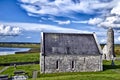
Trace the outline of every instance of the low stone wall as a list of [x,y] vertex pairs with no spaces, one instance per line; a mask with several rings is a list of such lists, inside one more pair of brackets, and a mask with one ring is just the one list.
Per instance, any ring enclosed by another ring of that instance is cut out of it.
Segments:
[[32,64],[39,64],[39,61],[36,61],[32,62],[19,62],[7,63],[0,63],[0,66],[8,66],[19,65]]

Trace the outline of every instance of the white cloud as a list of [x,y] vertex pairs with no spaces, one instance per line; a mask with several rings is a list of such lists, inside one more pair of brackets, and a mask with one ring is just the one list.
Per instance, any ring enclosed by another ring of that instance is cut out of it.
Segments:
[[[111,8],[111,9],[106,15],[105,17],[104,15],[104,20],[100,23],[97,25],[103,27],[107,27],[120,28],[120,0],[116,0],[118,1],[114,0],[115,3],[112,3],[115,5]],[[115,1],[116,1],[117,2],[115,2]]]
[[25,37],[29,39],[33,37],[30,36]]
[[[71,13],[71,11],[80,12],[86,13],[89,14],[94,13],[98,13],[94,10],[100,9],[101,9],[101,10],[98,12],[102,11],[100,12],[104,11],[102,9],[109,9],[110,8],[114,6],[112,3],[116,3],[119,1],[114,0],[110,2],[102,2],[99,0],[80,0],[77,2],[72,1],[74,0],[56,0],[51,2],[48,0],[18,0],[23,3],[22,5],[21,3],[21,7],[25,9],[27,11],[31,13],[40,14],[38,15],[44,14],[48,14],[58,16],[62,15],[66,15]],[[24,4],[25,3],[29,3],[29,6],[28,4]]]
[[39,16],[31,13],[27,13],[29,17],[30,16],[39,17]]
[[87,19],[86,21],[72,21],[72,23],[84,23],[84,24],[88,23]]
[[[120,11],[119,13],[120,9],[117,4],[117,7],[116,8],[115,6],[111,11],[110,15],[106,16],[104,21],[99,24],[99,26],[107,27],[120,28],[120,15],[119,17],[120,13]],[[120,3],[119,5],[120,7]]]
[[15,27],[7,26],[0,24],[0,36],[6,36],[4,35],[8,36],[12,36],[20,34],[21,30],[19,27]]
[[[33,3],[39,0],[18,0],[25,3],[31,2],[29,3]],[[45,1],[47,0],[43,0]]]
[[[69,13],[70,15],[73,12],[77,12],[89,14],[97,13],[101,14],[99,16],[92,18],[88,19],[90,20],[80,21],[72,21],[74,23],[83,23],[87,24],[86,23],[91,25],[95,25],[103,27],[107,27],[110,26],[115,27],[119,27],[120,19],[120,0],[114,0],[108,1],[110,0],[105,1],[101,0],[80,0],[76,1],[70,0],[56,0],[52,1],[46,0],[18,0],[22,3],[20,3],[21,7],[25,9],[28,13],[30,16],[34,16],[34,14],[40,15],[44,15],[61,16],[65,16],[70,17]],[[70,24],[71,21],[68,20],[69,21],[55,21],[59,24]],[[27,3],[29,4],[24,4]]]
[[88,24],[94,25],[98,24],[104,20],[100,18],[92,18],[94,19],[91,18],[88,22]]
[[115,36],[115,40],[114,38],[115,43],[120,43],[120,36]]
[[[100,15],[93,18],[88,19],[90,20],[80,21],[71,21],[74,23],[82,23],[87,24],[85,23],[92,25],[96,25],[102,27],[106,27],[110,26],[115,27],[119,27],[120,19],[120,0],[114,0],[108,1],[110,0],[105,1],[101,0],[80,0],[76,1],[70,0],[56,0],[52,1],[46,0],[18,0],[22,3],[20,3],[21,7],[27,11],[29,15],[30,16],[34,16],[34,14],[39,15],[44,15],[59,16],[63,16],[72,17],[68,14],[72,14],[72,12],[78,12],[82,13],[91,14],[97,13]],[[56,22],[59,24],[69,24],[72,22],[68,20],[66,21],[53,21]],[[24,4],[27,3],[29,4]]]
[[120,40],[120,35],[118,38],[119,42]]
[[81,21],[71,21],[74,23],[82,23],[86,24],[87,23],[88,24],[95,25],[100,23],[104,20],[101,18],[90,18],[89,20]]
[[72,23],[71,22],[70,20],[64,21],[54,20],[54,22],[56,22],[61,25],[68,24]]
[[120,28],[120,17],[116,15],[112,16],[113,15],[108,15],[110,16],[105,17],[105,19],[101,22],[98,24],[96,25],[102,27],[107,27]]
[[[95,0],[96,2],[97,3],[96,5],[94,5],[92,5],[92,9],[95,9],[96,6],[96,8],[101,10],[101,13],[103,10],[103,14],[102,12],[100,15],[93,18],[88,19],[90,20],[80,21],[71,21],[74,23],[80,23],[94,25],[101,27],[106,27],[104,28],[111,27],[112,27],[116,29],[116,31],[119,27],[120,29],[120,0],[114,0],[108,3],[107,1],[106,6],[107,4],[108,5],[106,9],[105,7],[105,4],[103,4],[98,1],[96,0]],[[97,7],[97,5],[98,4],[100,3],[102,5],[103,5],[104,5],[102,9],[102,6],[101,7],[98,5]],[[96,3],[94,1],[92,2]]]
[[106,39],[102,39],[101,38],[100,43],[106,43]]
[[48,18],[42,17],[40,18],[43,20],[48,20]]
[[71,22],[70,20],[57,20],[52,16],[48,18],[41,17],[43,18],[40,19],[46,20],[50,20],[57,23],[61,25],[68,24],[72,23]]
[[88,24],[95,25],[100,23],[104,20],[101,18],[92,18],[94,19],[90,18],[87,22]]
[[116,16],[110,16],[105,18],[107,19],[104,21],[111,23],[112,23],[117,20],[118,17]]
[[[42,16],[40,22],[42,22],[41,20],[45,21],[46,20],[50,20],[59,24],[61,25],[57,26],[43,24],[39,24],[25,23],[10,23],[8,24],[15,25],[17,24],[26,30],[44,31],[48,31],[63,32],[84,32],[95,31],[96,32],[98,36],[102,36],[106,37],[106,33],[103,29],[103,31],[98,31],[101,30],[101,27],[109,27],[111,26],[115,28],[120,28],[120,0],[52,0],[54,1],[46,0],[18,0],[21,1],[20,6],[27,11],[29,16],[35,16],[37,17]],[[93,25],[99,26],[99,28],[96,28],[94,29],[98,29],[97,31],[95,30],[91,30],[89,27],[88,31],[87,30],[85,31],[79,30],[68,28],[63,28],[59,26],[65,24],[69,24],[71,23],[81,23]],[[72,14],[73,13],[77,13],[75,12],[80,13],[84,13],[89,15],[90,14],[94,15],[94,17],[90,16],[88,16],[92,18],[85,20],[87,18],[85,17],[84,21],[80,21],[80,17],[78,22],[78,17],[76,20],[76,15]],[[70,17],[75,18],[73,19],[77,21],[68,20],[62,21],[58,20],[54,20],[56,19],[56,16],[62,16],[72,18]],[[105,38],[101,38],[103,39],[100,39],[100,42],[104,43],[105,41],[106,43]],[[120,40],[118,39],[120,38],[116,38],[116,41]],[[47,15],[47,19],[46,17],[43,17]],[[77,2],[72,2],[75,1]],[[26,4],[27,3],[29,4]],[[50,17],[51,16],[53,17]]]
[[9,23],[3,22],[4,24],[14,26],[19,26],[19,28],[21,28],[25,30],[26,30],[30,31],[28,30],[33,31],[37,31],[50,32],[66,32],[75,33],[73,32],[80,33],[90,33],[90,32],[86,30],[87,31],[80,30],[69,28],[65,28],[58,26],[48,25],[44,24],[30,23]]
[[120,2],[111,10],[111,14],[115,14],[120,15]]

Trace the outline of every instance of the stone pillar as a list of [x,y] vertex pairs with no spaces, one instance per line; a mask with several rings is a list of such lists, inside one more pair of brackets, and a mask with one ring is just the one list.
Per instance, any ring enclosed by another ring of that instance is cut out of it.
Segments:
[[107,53],[106,58],[107,60],[111,60],[115,57],[114,50],[114,32],[112,28],[110,27],[107,32]]

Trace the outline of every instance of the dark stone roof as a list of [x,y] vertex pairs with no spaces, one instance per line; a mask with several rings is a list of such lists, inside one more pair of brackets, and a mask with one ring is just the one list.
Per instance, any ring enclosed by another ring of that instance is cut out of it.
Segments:
[[84,55],[94,55],[101,54],[99,48],[99,47],[96,41],[94,34],[80,34],[76,33],[78,34],[72,33],[43,33],[42,44],[43,45],[42,50],[43,55],[46,54],[44,55],[59,54],[69,54]]

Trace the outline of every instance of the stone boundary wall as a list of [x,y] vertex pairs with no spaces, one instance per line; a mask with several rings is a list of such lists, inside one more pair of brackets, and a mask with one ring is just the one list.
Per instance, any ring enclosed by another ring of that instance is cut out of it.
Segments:
[[0,63],[0,66],[8,66],[19,65],[32,64],[39,64],[39,61],[36,61],[32,62],[18,62],[6,63]]

